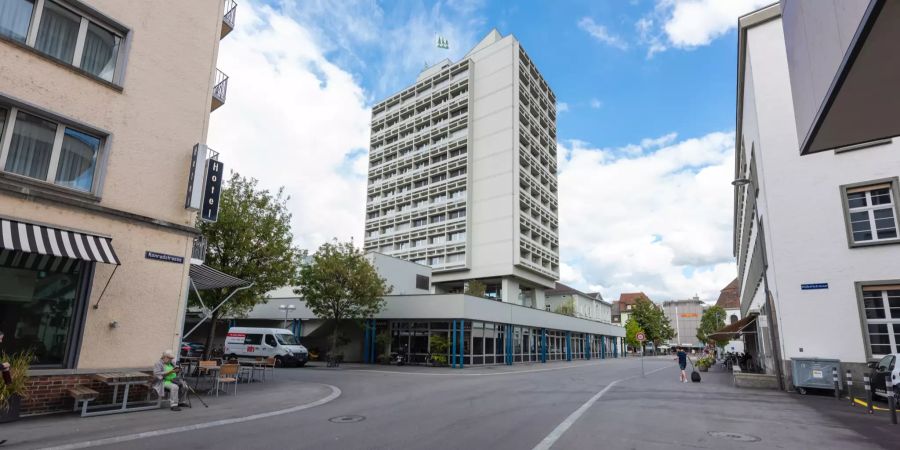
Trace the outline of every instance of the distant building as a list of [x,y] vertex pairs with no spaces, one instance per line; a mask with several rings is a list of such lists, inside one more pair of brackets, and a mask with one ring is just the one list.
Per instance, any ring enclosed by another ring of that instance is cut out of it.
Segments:
[[[724,309],[726,314],[725,319],[726,325],[731,325],[737,323],[742,317],[740,305],[740,288],[737,277],[721,290],[716,305]],[[743,352],[744,348],[743,341],[739,339],[731,339],[724,347],[727,352]]]
[[621,324],[623,326],[626,324],[633,308],[640,298],[648,301],[652,301],[644,292],[635,292],[633,293],[621,293],[618,301],[614,303],[614,307],[617,311],[617,314],[613,318],[613,323]]
[[675,300],[663,302],[662,307],[665,314],[675,332],[675,337],[666,343],[671,346],[681,346],[697,348],[703,348],[706,344],[698,341],[697,335],[702,315],[707,306],[696,295],[694,298],[685,300]]
[[548,311],[555,312],[562,306],[571,303],[574,308],[575,317],[598,321],[607,323],[611,323],[611,304],[603,300],[599,293],[591,293],[587,294],[561,283],[557,282],[555,288],[546,292],[546,308]]

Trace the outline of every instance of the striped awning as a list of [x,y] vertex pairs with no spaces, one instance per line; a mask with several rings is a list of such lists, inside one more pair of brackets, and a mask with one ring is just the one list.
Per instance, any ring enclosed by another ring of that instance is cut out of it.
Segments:
[[250,284],[249,282],[222,272],[205,265],[197,264],[191,264],[189,272],[190,277],[197,290],[203,290],[223,288],[245,286]]
[[0,219],[0,250],[36,254],[54,257],[119,265],[121,264],[113,248],[109,238],[80,232],[69,231],[46,226],[4,219]]

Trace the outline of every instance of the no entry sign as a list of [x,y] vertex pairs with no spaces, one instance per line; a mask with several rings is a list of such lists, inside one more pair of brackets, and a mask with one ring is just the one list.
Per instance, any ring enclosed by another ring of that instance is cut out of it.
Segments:
[[646,340],[646,336],[645,336],[644,332],[638,332],[636,336],[636,339],[640,342],[642,342]]

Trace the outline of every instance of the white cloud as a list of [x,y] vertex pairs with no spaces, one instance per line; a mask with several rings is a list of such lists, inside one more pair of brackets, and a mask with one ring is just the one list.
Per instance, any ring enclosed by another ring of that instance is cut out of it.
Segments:
[[620,148],[593,148],[583,141],[569,141],[560,146],[559,190],[562,275],[583,289],[599,289],[606,298],[616,298],[620,292],[642,290],[656,300],[686,298],[698,293],[706,300],[712,299],[736,274],[731,255],[732,190],[730,184],[733,160],[733,133],[716,133],[679,141],[674,133]]
[[569,107],[568,103],[564,102],[558,102],[557,105],[557,112],[560,113],[569,111]]
[[598,99],[594,98],[592,98],[589,103],[591,108],[595,109],[599,109],[603,106],[603,102]]
[[640,42],[648,48],[648,58],[671,47],[682,49],[691,49],[710,44],[714,40],[736,27],[738,18],[742,15],[771,3],[771,0],[658,0],[654,11],[636,22]]
[[366,104],[365,93],[351,75],[328,60],[311,32],[293,19],[266,7],[247,2],[241,4],[241,24],[221,44],[218,65],[230,75],[227,103],[212,114],[208,141],[211,147],[220,152],[226,167],[260,180],[261,186],[272,189],[283,185],[290,196],[289,208],[292,212],[295,244],[312,249],[334,236],[342,240],[361,236],[363,228],[370,111]]
[[609,46],[623,50],[627,49],[628,47],[627,43],[620,37],[609,32],[605,26],[597,24],[591,17],[584,17],[578,22],[578,26],[599,41]]

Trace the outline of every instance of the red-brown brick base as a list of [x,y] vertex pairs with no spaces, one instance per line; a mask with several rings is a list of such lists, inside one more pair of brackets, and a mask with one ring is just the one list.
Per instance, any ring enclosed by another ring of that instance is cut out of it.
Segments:
[[[102,383],[92,380],[92,375],[87,374],[71,375],[33,376],[29,378],[27,385],[28,393],[27,398],[22,400],[21,416],[25,416],[69,411],[73,411],[74,401],[68,394],[67,390],[78,385],[88,387],[100,393],[100,397],[90,404],[110,403],[112,400],[113,388]],[[129,401],[143,400],[147,397],[149,386],[132,386],[130,390]],[[118,395],[120,402],[124,388],[120,387]]]

